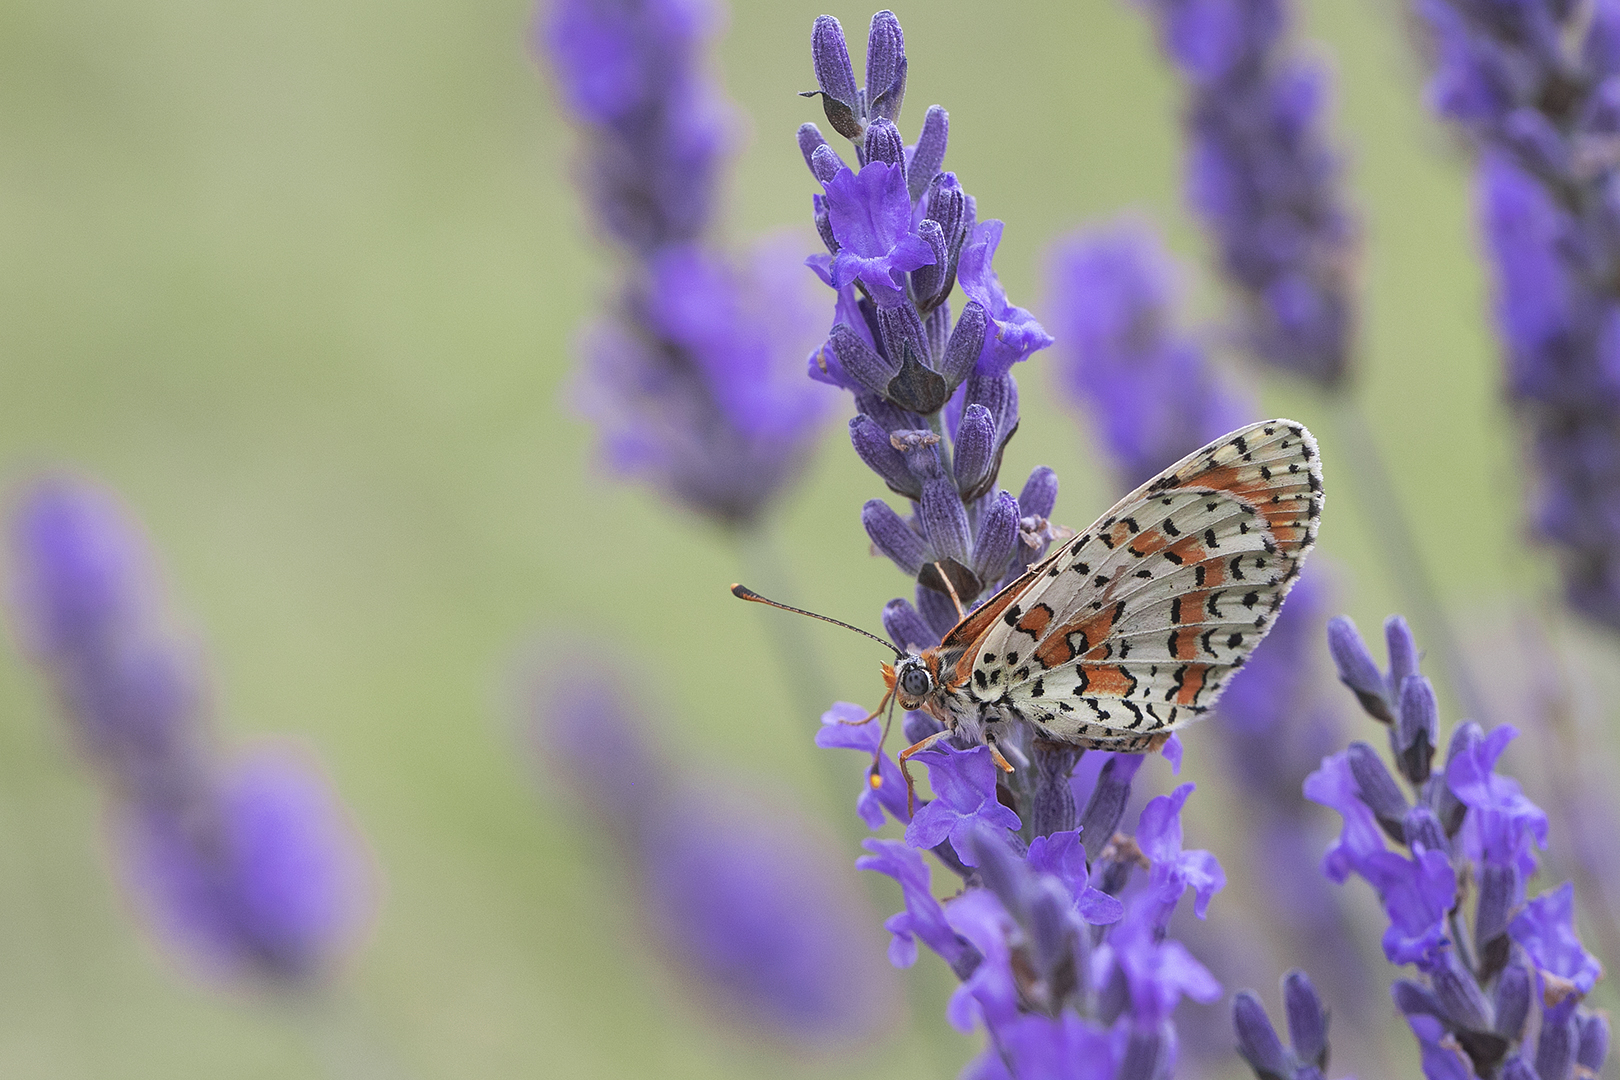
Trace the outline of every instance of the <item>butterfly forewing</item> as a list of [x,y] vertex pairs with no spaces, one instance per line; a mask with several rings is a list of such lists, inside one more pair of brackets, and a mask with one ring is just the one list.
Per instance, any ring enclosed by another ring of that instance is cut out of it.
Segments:
[[1314,541],[1323,495],[1315,441],[1300,424],[1275,419],[1238,430],[1199,450],[1125,497],[1098,522],[1047,557],[1039,566],[966,619],[951,636],[968,646],[960,670],[974,699],[998,704],[1062,739],[1110,749],[1140,749],[1157,733],[1185,724],[1213,704],[1227,678],[1263,638]]

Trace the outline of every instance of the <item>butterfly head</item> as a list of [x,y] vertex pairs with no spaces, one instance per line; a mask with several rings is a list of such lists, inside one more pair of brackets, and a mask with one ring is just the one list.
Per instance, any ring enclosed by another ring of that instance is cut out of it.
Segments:
[[908,655],[894,665],[889,683],[901,708],[908,711],[924,708],[926,700],[933,694],[938,685],[935,661],[930,652]]

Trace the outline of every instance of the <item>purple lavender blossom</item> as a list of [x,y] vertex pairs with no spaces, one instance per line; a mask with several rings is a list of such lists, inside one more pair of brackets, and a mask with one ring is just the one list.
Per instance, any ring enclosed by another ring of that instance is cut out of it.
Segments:
[[[776,801],[751,796],[717,780],[699,784],[659,758],[644,732],[646,725],[610,673],[583,656],[543,674],[534,681],[530,733],[548,785],[565,789],[598,830],[610,835],[631,873],[653,942],[715,1016],[766,1035],[806,1044],[842,1043],[870,1033],[884,1018],[885,979],[866,948],[876,942],[864,923],[866,910],[824,839],[806,822]],[[890,923],[895,936],[929,933],[921,915],[915,924]]]
[[292,986],[318,978],[348,948],[366,924],[373,897],[363,848],[330,787],[316,769],[284,752],[258,753],[230,766],[219,779],[218,812],[212,819],[193,820],[135,805],[121,811],[121,846],[131,887],[167,938],[183,943],[206,969],[223,976],[263,975]]
[[[907,69],[902,29],[891,11],[874,15],[867,54],[867,87],[858,87],[841,25],[828,15],[817,19],[812,32],[812,59],[824,110],[833,129],[851,142],[855,164],[848,165],[812,123],[801,126],[798,143],[820,191],[812,196],[813,216],[827,251],[807,263],[836,294],[833,327],[824,344],[808,358],[811,378],[852,392],[858,411],[849,431],[857,454],[910,506],[906,515],[875,499],[863,510],[863,523],[874,546],[917,582],[916,607],[888,618],[926,626],[936,642],[959,618],[950,594],[968,608],[1022,571],[1047,546],[1055,483],[1049,470],[1039,470],[1019,500],[996,487],[1001,457],[1018,424],[1017,388],[1010,369],[1052,341],[1028,311],[1010,303],[992,265],[1003,224],[978,220],[975,201],[944,166],[949,118],[937,105],[928,110],[916,143],[906,147],[897,126]],[[968,300],[952,322],[950,296],[959,282]]]
[[[920,942],[942,958],[962,982],[946,1010],[950,1023],[964,1031],[985,1027],[992,1047],[963,1074],[976,1077],[1093,1076],[1107,1080],[1171,1075],[1177,1045],[1171,1015],[1183,995],[1207,1002],[1219,996],[1219,983],[1164,928],[1184,893],[1192,891],[1199,917],[1225,877],[1209,852],[1182,850],[1180,816],[1192,785],[1148,802],[1133,838],[1115,832],[1140,757],[1107,755],[1121,769],[1105,768],[1081,808],[1068,784],[1077,752],[1055,768],[1029,767],[1004,788],[984,746],[965,751],[948,748],[917,754],[938,797],[920,804],[903,840],[869,840],[859,866],[886,874],[900,883],[906,907],[889,920],[891,960],[899,967],[914,964]],[[944,906],[936,899],[921,852],[927,849],[958,877],[964,891]],[[852,706],[830,712],[820,742],[872,752],[876,742],[831,726],[837,718],[859,719]],[[1008,802],[1050,821],[1066,816],[1067,830],[1035,831]],[[1070,801],[1067,815],[1034,811],[1057,790]],[[1042,753],[1026,743],[1009,747],[1014,756]],[[1144,866],[1148,875],[1131,888],[1134,872]]]
[[1615,359],[1620,313],[1611,282],[1620,244],[1614,216],[1614,179],[1620,164],[1611,150],[1620,124],[1620,6],[1609,0],[1581,5],[1540,1],[1503,7],[1456,0],[1424,0],[1414,5],[1433,31],[1437,67],[1428,91],[1432,107],[1467,133],[1479,152],[1476,176],[1479,225],[1495,279],[1495,312],[1509,393],[1527,430],[1533,472],[1529,516],[1536,534],[1557,550],[1568,600],[1576,611],[1612,629],[1620,626],[1620,375]]
[[1321,1080],[1326,1071],[1329,1051],[1328,1036],[1328,1012],[1305,972],[1295,969],[1283,977],[1285,1008],[1291,1047],[1283,1046],[1258,997],[1250,990],[1241,991],[1234,997],[1233,1020],[1240,1054],[1254,1071],[1259,1080]]
[[53,683],[65,717],[106,787],[129,883],[151,923],[214,976],[257,980],[285,989],[305,988],[330,972],[367,922],[371,899],[363,845],[319,771],[284,754],[257,754],[233,764],[220,760],[207,720],[199,657],[169,630],[153,554],[111,494],[87,482],[59,476],[38,482],[20,497],[12,518],[12,613],[23,642]]
[[1151,225],[1129,219],[1060,240],[1049,259],[1047,308],[1058,314],[1058,379],[1064,394],[1087,413],[1115,470],[1117,490],[1129,491],[1181,458],[1256,416],[1251,403],[1222,380],[1194,339],[1177,333],[1174,323],[1180,292],[1179,273]]
[[1187,82],[1188,198],[1216,241],[1222,270],[1246,301],[1248,337],[1261,360],[1331,388],[1346,374],[1356,319],[1351,274],[1356,225],[1340,188],[1341,163],[1324,134],[1329,76],[1321,66],[1289,52],[1287,37],[1288,10],[1284,0],[1140,0],[1158,22],[1163,49]]
[[582,186],[604,236],[632,256],[611,312],[586,333],[577,396],[582,410],[599,428],[603,458],[616,472],[642,478],[682,505],[733,529],[753,526],[799,473],[825,420],[832,396],[798,376],[798,366],[817,335],[797,256],[781,243],[763,244],[745,261],[728,257],[706,243],[732,124],[719,93],[701,71],[704,48],[718,19],[705,0],[556,0],[536,25],[535,52],[551,65],[568,112],[586,135]]
[[[1574,935],[1572,886],[1567,885],[1526,903],[1524,881],[1536,868],[1535,849],[1547,843],[1547,817],[1523,795],[1517,781],[1496,772],[1497,759],[1516,732],[1505,725],[1486,734],[1475,723],[1461,723],[1451,735],[1443,770],[1430,767],[1438,743],[1431,690],[1418,668],[1418,651],[1403,620],[1393,618],[1385,625],[1390,645],[1390,670],[1381,672],[1349,619],[1335,619],[1329,638],[1340,675],[1370,716],[1390,730],[1392,753],[1405,790],[1373,748],[1362,742],[1326,759],[1305,784],[1306,795],[1342,813],[1345,831],[1324,858],[1324,873],[1341,883],[1353,872],[1376,890],[1390,923],[1382,944],[1391,963],[1415,965],[1418,978],[1397,980],[1393,996],[1420,1043],[1424,1073],[1428,1079],[1483,1077],[1571,1080],[1586,1028],[1595,1019],[1582,1002],[1601,970]],[[1596,1027],[1584,1066],[1596,1074],[1607,1051],[1607,1038]]]

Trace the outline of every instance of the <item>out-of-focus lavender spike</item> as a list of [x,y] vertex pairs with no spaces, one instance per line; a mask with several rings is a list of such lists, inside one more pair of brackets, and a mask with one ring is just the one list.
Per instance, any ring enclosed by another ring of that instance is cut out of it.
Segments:
[[[613,826],[607,831],[633,876],[641,912],[664,957],[685,974],[696,999],[729,1025],[809,1045],[835,1045],[864,1037],[881,1026],[886,1012],[882,973],[869,959],[876,944],[863,924],[864,907],[823,837],[789,810],[709,780],[699,783],[682,776],[656,755],[643,721],[625,702],[615,674],[584,658],[541,672],[531,690],[532,741],[548,783],[564,784],[585,815]],[[607,793],[594,788],[593,775],[610,781]]]
[[1292,1049],[1299,1060],[1325,1070],[1329,1053],[1328,1034],[1328,1014],[1314,986],[1304,971],[1296,969],[1284,975],[1283,986],[1286,1018]]
[[1285,0],[1210,3],[1206,0],[1141,0],[1158,23],[1165,53],[1187,81],[1187,197],[1215,241],[1220,268],[1244,301],[1248,337],[1256,354],[1267,363],[1330,388],[1340,383],[1347,372],[1356,320],[1352,270],[1358,227],[1341,186],[1342,163],[1326,136],[1329,75],[1322,65],[1297,54],[1285,33],[1288,16]]
[[205,715],[200,666],[192,648],[179,642],[169,630],[154,555],[110,492],[88,482],[60,476],[38,482],[18,500],[12,522],[12,614],[22,638],[52,679],[75,736],[106,787],[126,878],[144,916],[210,975],[304,991],[331,972],[369,915],[371,898],[363,846],[315,768],[284,753],[261,753],[233,763],[220,758]]
[[1066,396],[1085,411],[1113,465],[1119,491],[1131,489],[1194,450],[1252,418],[1252,407],[1223,381],[1195,342],[1174,330],[1174,307],[1178,297],[1177,272],[1153,230],[1141,222],[1122,221],[1060,240],[1049,260],[1047,306],[1057,312],[1059,383]]

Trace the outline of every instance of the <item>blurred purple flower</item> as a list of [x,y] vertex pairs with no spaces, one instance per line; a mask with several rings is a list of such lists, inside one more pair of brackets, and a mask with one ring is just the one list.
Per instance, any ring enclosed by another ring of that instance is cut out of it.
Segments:
[[236,978],[257,977],[286,988],[304,988],[329,971],[354,942],[372,907],[363,846],[319,772],[282,755],[258,755],[229,766],[219,760],[204,708],[201,667],[194,649],[177,641],[170,630],[153,553],[111,493],[86,481],[59,476],[38,481],[18,499],[12,520],[12,613],[21,637],[54,684],[66,719],[106,787],[128,879],[150,921],[215,974]]
[[679,503],[729,527],[750,528],[798,475],[827,416],[831,395],[801,377],[800,365],[816,334],[798,255],[781,243],[761,245],[748,260],[732,260],[707,245],[731,119],[702,69],[702,53],[718,19],[704,0],[556,0],[537,21],[536,54],[554,70],[572,117],[584,130],[587,167],[581,185],[606,236],[633,256],[612,311],[586,333],[577,396],[581,409],[598,427],[605,461],[619,473],[644,478]]
[[822,836],[788,807],[711,782],[699,784],[681,775],[655,753],[642,721],[612,674],[583,655],[549,665],[531,684],[528,733],[547,782],[566,789],[596,829],[607,833],[630,867],[650,930],[659,948],[722,1019],[765,1033],[811,1044],[847,1041],[871,1032],[885,1017],[883,970],[862,951],[873,939],[864,922],[864,906]]
[[1478,151],[1476,178],[1479,227],[1495,280],[1495,313],[1508,391],[1529,434],[1526,442],[1534,474],[1528,515],[1535,533],[1557,551],[1568,601],[1576,611],[1612,629],[1620,627],[1620,340],[1620,308],[1611,285],[1620,242],[1615,216],[1616,136],[1620,130],[1620,5],[1608,0],[1586,5],[1546,2],[1486,6],[1466,0],[1421,0],[1413,5],[1432,31],[1436,69],[1428,91],[1432,107],[1465,131]]
[[[1555,889],[1529,901],[1522,912],[1513,919],[1509,931],[1514,940],[1524,948],[1543,977],[1551,975],[1567,981],[1577,994],[1588,994],[1602,973],[1601,966],[1593,955],[1583,948],[1577,936],[1574,921],[1574,893],[1572,883],[1566,882]],[[1548,988],[1543,996],[1556,996],[1552,988]]]
[[133,890],[141,899],[151,921],[191,950],[205,967],[232,977],[257,973],[288,984],[302,984],[322,974],[353,944],[372,910],[372,894],[363,844],[347,821],[333,791],[319,772],[283,752],[260,753],[237,762],[221,776],[217,815],[198,821],[133,805],[120,811],[122,850]]
[[1255,416],[1250,402],[1223,382],[1196,342],[1177,333],[1174,323],[1180,293],[1177,270],[1150,224],[1124,219],[1099,229],[1074,234],[1058,242],[1049,259],[1047,308],[1056,314],[1060,386],[1096,427],[1116,473],[1116,489],[1128,491],[1196,449]]
[[1222,270],[1246,300],[1249,336],[1258,355],[1266,362],[1326,386],[1335,386],[1346,374],[1355,322],[1351,269],[1357,228],[1340,186],[1341,162],[1325,136],[1328,74],[1320,65],[1291,54],[1287,39],[1288,10],[1284,0],[1140,0],[1158,22],[1164,50],[1187,81],[1188,198],[1216,241]]

